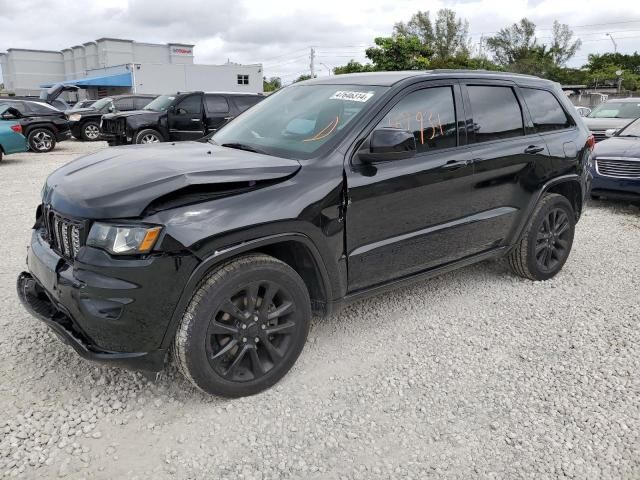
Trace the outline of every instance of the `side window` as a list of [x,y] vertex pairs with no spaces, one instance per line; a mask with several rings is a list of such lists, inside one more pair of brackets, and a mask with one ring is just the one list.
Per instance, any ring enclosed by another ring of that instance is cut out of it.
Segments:
[[521,108],[512,88],[501,86],[467,86],[473,114],[473,127],[476,142],[482,142],[508,138],[524,135],[524,127]]
[[16,105],[16,107],[21,113],[28,114],[28,113],[40,115],[46,115],[50,114],[54,111],[48,107],[34,102],[30,102],[27,107],[27,104],[22,104],[22,102],[16,102],[21,104],[20,106]]
[[154,99],[151,98],[142,97],[138,98],[134,98],[133,100],[134,108],[136,110],[140,110],[142,109],[149,103]]
[[412,131],[416,139],[418,153],[428,152],[437,149],[455,147],[457,143],[456,114],[453,91],[451,86],[427,88],[409,93],[392,108],[375,129],[388,128],[396,128]]
[[204,97],[207,110],[210,113],[229,113],[229,106],[228,102],[226,98],[218,95],[208,95]]
[[28,105],[22,102],[15,101],[13,102],[7,102],[6,104],[14,108],[19,111],[22,115],[29,115],[27,114],[31,113],[31,109],[28,106]]
[[535,127],[538,132],[545,132],[567,128],[573,125],[572,121],[565,112],[558,101],[553,94],[548,91],[530,88],[520,88],[532,118]]
[[198,95],[192,95],[183,99],[176,107],[175,112],[180,115],[192,115],[201,113],[201,97]]
[[117,99],[114,101],[114,105],[117,111],[130,111],[134,109],[133,99],[131,97],[127,97],[125,98]]

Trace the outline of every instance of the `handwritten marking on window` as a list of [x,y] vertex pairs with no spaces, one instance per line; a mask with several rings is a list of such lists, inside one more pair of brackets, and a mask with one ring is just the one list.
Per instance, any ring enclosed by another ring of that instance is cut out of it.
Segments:
[[[426,136],[428,140],[432,140],[439,136],[444,136],[445,132],[443,126],[439,113],[431,111],[423,112],[420,111],[416,112],[400,112],[393,116],[388,116],[388,126],[391,128],[405,128],[410,131],[420,131],[420,144],[424,145]],[[417,128],[413,129],[411,124],[415,120]],[[426,120],[427,126],[425,126],[425,112],[426,114]]]
[[302,140],[304,142],[308,142],[320,140],[328,136],[333,133],[337,126],[339,122],[339,116],[335,116],[337,117],[331,121],[328,125],[317,133],[317,134],[310,138]]

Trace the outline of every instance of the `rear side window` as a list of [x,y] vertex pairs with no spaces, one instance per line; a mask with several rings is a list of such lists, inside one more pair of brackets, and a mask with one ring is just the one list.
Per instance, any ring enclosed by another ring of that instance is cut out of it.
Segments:
[[229,106],[228,102],[226,98],[218,95],[209,95],[205,97],[205,102],[208,113],[229,113]]
[[262,99],[262,97],[256,96],[239,96],[233,98],[233,101],[240,112],[244,111],[256,104]]
[[134,109],[134,107],[133,98],[129,97],[125,97],[125,98],[116,99],[114,102],[115,108],[119,111],[129,111]]
[[483,142],[520,136],[524,135],[524,127],[520,105],[511,87],[495,86],[467,86],[473,114],[473,128],[476,142]]
[[142,109],[148,104],[152,101],[152,98],[142,97],[144,98],[134,98],[133,101],[134,107],[137,111]]
[[3,102],[0,98],[0,105],[7,105],[19,111],[22,115],[26,115],[30,113],[31,113],[30,109],[22,102],[15,101]]
[[457,146],[456,116],[452,87],[448,86],[428,88],[411,92],[396,104],[375,129],[388,128],[396,128],[412,131],[416,139],[418,153],[423,153],[439,149]]
[[573,123],[563,109],[554,95],[548,91],[530,88],[520,88],[530,113],[535,127],[538,132],[545,132],[572,127]]

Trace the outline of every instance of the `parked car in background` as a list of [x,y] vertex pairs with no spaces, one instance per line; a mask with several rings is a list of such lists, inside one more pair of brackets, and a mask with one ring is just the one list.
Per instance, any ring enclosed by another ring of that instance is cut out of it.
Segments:
[[640,119],[636,119],[618,131],[608,131],[609,138],[597,144],[592,156],[591,171],[593,176],[591,194],[595,198],[602,197],[640,199]]
[[70,127],[73,135],[76,139],[88,141],[95,141],[100,139],[100,123],[101,119],[104,114],[139,110],[143,108],[157,96],[155,95],[133,94],[122,95],[107,97],[97,100],[94,104],[87,108],[67,112],[67,117],[70,123]]
[[262,94],[189,92],[172,95],[161,95],[147,105],[142,110],[104,115],[101,126],[101,136],[112,145],[157,143],[167,141],[195,140],[217,130],[230,120],[265,98]]
[[633,120],[640,117],[640,98],[626,98],[622,99],[615,99],[609,100],[595,107],[583,120],[594,136],[596,141],[603,141],[606,137],[606,130],[611,129],[618,129],[623,127]]
[[29,149],[37,153],[45,153],[51,151],[55,148],[57,142],[67,140],[71,137],[71,133],[66,115],[61,111],[49,104],[38,101],[16,100],[12,98],[0,98],[0,105],[7,105],[13,107],[18,113],[17,121],[21,124],[23,135],[28,139]]
[[585,117],[589,115],[591,113],[592,109],[588,107],[582,106],[577,106],[575,107],[578,113],[581,117]]
[[94,104],[97,100],[95,99],[89,99],[85,100],[81,100],[77,102],[69,109],[64,113],[69,113],[75,111],[84,109],[89,107]]
[[[304,347],[312,315],[327,315],[353,301],[487,259],[506,257],[515,274],[531,280],[546,280],[557,274],[568,259],[588,186],[587,167],[594,140],[557,83],[529,76],[481,71],[385,72],[334,76],[296,83],[265,99],[216,132],[209,141],[158,144],[140,148],[107,149],[72,162],[51,173],[43,187],[28,251],[27,270],[18,277],[17,290],[24,305],[86,358],[152,371],[161,370],[170,351],[185,377],[204,392],[233,397],[254,394],[275,384],[293,365]],[[174,115],[191,110],[197,122],[210,97],[189,93],[179,99],[163,96],[153,101],[157,116],[173,106]],[[219,96],[207,111],[222,110],[222,98],[233,104],[234,96]]]
[[14,108],[6,104],[0,106],[0,161],[2,161],[3,155],[7,155],[27,151],[27,140],[22,134],[22,125],[16,120],[21,114]]
[[57,84],[52,87],[42,90],[39,97],[31,96],[4,96],[0,97],[0,102],[4,100],[11,100],[34,101],[40,103],[45,103],[52,106],[61,112],[65,112],[71,108],[69,104],[60,97],[61,93],[72,91],[73,92],[77,91],[79,87],[72,85]]

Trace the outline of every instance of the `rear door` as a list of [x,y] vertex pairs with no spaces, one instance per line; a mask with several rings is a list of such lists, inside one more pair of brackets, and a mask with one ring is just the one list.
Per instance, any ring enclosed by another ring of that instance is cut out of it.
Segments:
[[114,106],[116,111],[131,111],[135,109],[134,103],[134,99],[131,97],[125,97],[119,98],[114,100]]
[[170,139],[179,141],[186,140],[195,140],[204,136],[205,127],[203,119],[202,94],[196,93],[184,97],[168,112],[169,129]]
[[228,99],[224,95],[210,94],[205,94],[206,126],[208,132],[216,131],[217,129],[221,127],[233,117],[232,113],[231,113]]
[[473,192],[470,204],[472,213],[478,220],[469,231],[470,253],[478,253],[509,244],[521,218],[529,204],[531,196],[537,182],[533,180],[539,171],[545,171],[549,160],[547,147],[543,139],[534,130],[517,88],[513,82],[493,81],[467,81],[463,88],[465,97],[465,109],[470,115],[469,139],[473,146],[474,178]]

